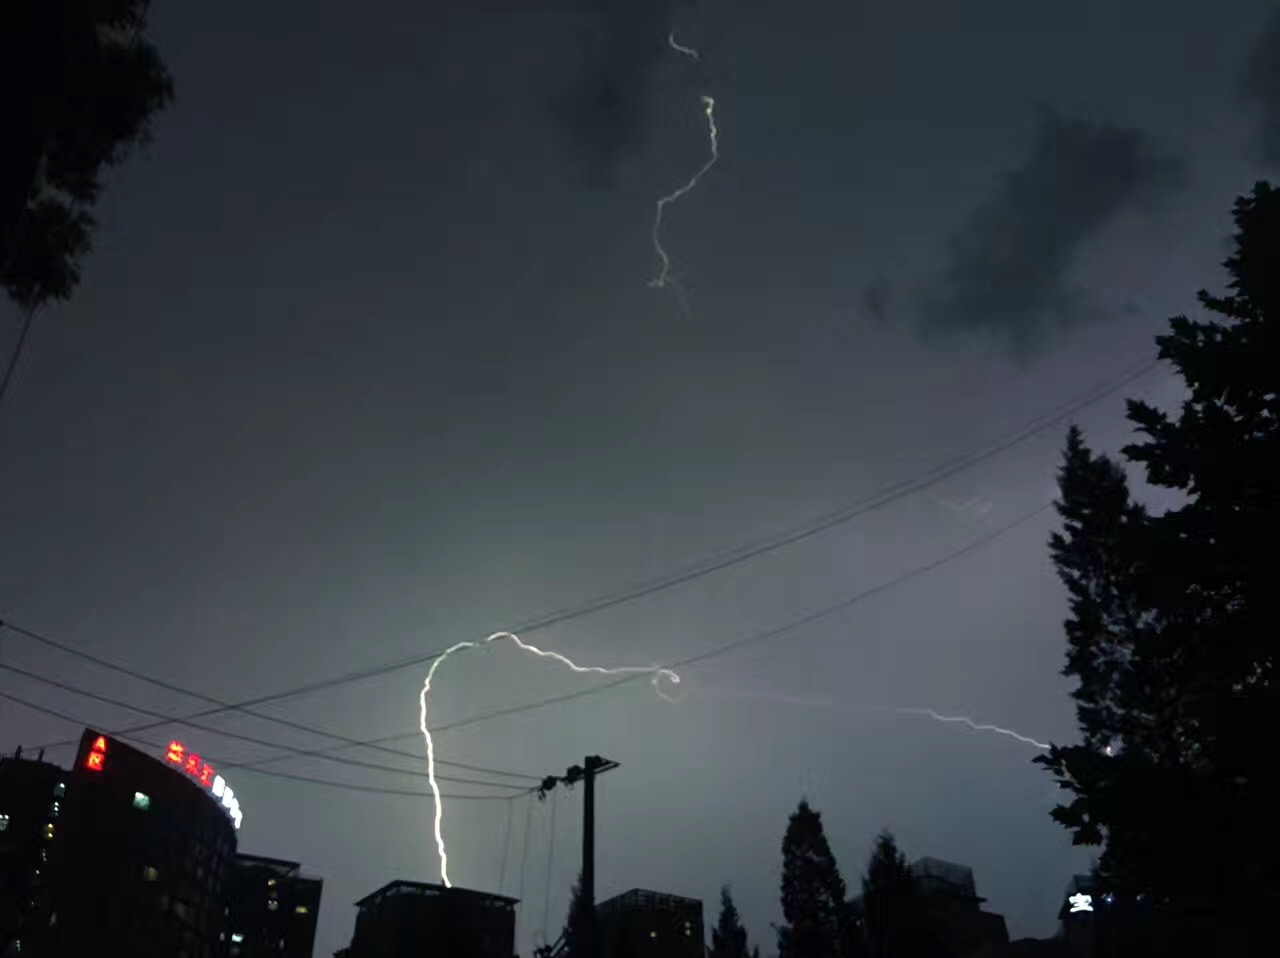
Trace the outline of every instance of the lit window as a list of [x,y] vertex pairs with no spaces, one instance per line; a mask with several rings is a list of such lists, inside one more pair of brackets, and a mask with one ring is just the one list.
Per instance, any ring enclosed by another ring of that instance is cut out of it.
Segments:
[[151,805],[151,800],[149,796],[144,793],[135,791],[133,798],[132,804],[134,808],[143,811],[149,810]]
[[232,933],[231,939],[233,943],[239,943],[243,942],[244,938],[243,934],[239,933]]
[[278,908],[278,901],[274,899],[270,899],[267,903],[268,910],[275,912]]
[[48,859],[48,852],[47,848],[43,847],[40,850],[40,857],[42,862],[47,863]]
[[46,823],[44,830],[44,836],[46,840],[52,840],[55,833],[55,826],[51,823]]
[[274,878],[269,878],[266,883],[268,887],[275,887],[277,884],[277,880]]
[[143,880],[145,881],[152,882],[157,881],[159,876],[158,870],[155,866],[149,865],[144,867],[143,872]]
[[49,818],[54,819],[58,818],[60,813],[60,804],[56,801],[54,801],[51,806],[48,814]]
[[650,938],[652,939],[656,939],[657,935],[657,934],[656,930],[651,930],[649,934]]
[[308,914],[309,910],[306,905],[297,905],[295,908],[295,914]]
[[0,814],[0,832],[7,831],[10,823],[10,818],[8,814]]
[[58,798],[65,797],[66,789],[65,783],[60,782],[55,785],[53,795]]

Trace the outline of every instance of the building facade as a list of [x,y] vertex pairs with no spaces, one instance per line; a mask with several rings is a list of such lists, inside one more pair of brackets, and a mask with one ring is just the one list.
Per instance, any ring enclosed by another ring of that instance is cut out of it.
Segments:
[[52,907],[49,884],[50,871],[49,862],[51,845],[66,797],[66,770],[41,760],[23,759],[20,749],[15,756],[0,758],[0,956],[48,953]]
[[71,770],[38,762],[5,759],[0,777],[0,849],[5,889],[0,898],[0,926],[5,933],[4,953],[69,958],[98,954],[116,954],[139,958],[223,958],[226,954],[226,886],[236,848],[237,806],[212,796],[213,769],[193,755],[153,757],[105,734],[85,729]]
[[428,953],[434,958],[512,958],[515,954],[515,899],[466,889],[409,881],[394,881],[358,901],[356,925],[350,946],[339,953],[346,958],[417,958]]
[[634,889],[597,904],[597,927],[602,958],[703,958],[705,947],[701,900],[641,889]]
[[302,876],[299,863],[239,853],[233,863],[227,891],[228,918],[227,930],[230,958],[312,958],[323,884],[322,879]]
[[69,776],[67,800],[51,853],[58,953],[67,956],[92,954],[108,941],[120,953],[141,958],[220,958],[225,948],[225,890],[236,847],[236,828],[224,809],[195,778],[116,739],[86,729]]

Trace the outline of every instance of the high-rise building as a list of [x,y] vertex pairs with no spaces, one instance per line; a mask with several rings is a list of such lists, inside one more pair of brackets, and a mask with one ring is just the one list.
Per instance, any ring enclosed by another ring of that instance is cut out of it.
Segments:
[[227,890],[229,955],[233,958],[312,958],[323,883],[321,879],[301,875],[299,863],[240,853],[234,860]]
[[213,768],[175,742],[163,759],[152,757],[112,737],[86,729],[70,771],[40,763],[7,761],[0,782],[0,813],[13,831],[12,853],[4,858],[16,870],[30,865],[17,917],[6,906],[0,926],[21,930],[22,938],[11,935],[5,954],[44,955],[65,958],[108,953],[140,958],[221,958],[225,953],[225,883],[236,848],[237,799]]
[[699,900],[643,889],[634,889],[597,904],[597,927],[602,958],[702,958],[705,952],[702,905]]
[[514,948],[516,899],[455,887],[408,881],[393,881],[357,902],[358,911],[355,929],[350,946],[341,953],[346,958],[415,958],[428,953],[435,958],[513,958]]
[[143,958],[218,958],[224,947],[224,890],[236,846],[236,829],[225,805],[211,794],[216,772],[176,742],[164,760],[152,757],[116,739],[86,729],[70,774],[67,800],[52,851],[54,893],[60,954],[91,955],[107,941],[118,953]]
[[23,760],[20,749],[15,757],[0,757],[0,955],[48,953],[52,910],[49,889],[49,859],[52,837],[65,802],[67,772],[60,767],[40,760]]

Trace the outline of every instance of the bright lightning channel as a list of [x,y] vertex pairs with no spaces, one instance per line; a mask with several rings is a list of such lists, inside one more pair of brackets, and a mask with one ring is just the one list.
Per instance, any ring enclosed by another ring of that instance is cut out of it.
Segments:
[[[659,198],[656,203],[655,216],[651,235],[653,247],[661,262],[659,275],[649,281],[650,287],[665,288],[670,281],[671,261],[661,242],[660,234],[665,208],[692,190],[718,160],[718,130],[715,117],[715,99],[703,94],[700,98],[708,126],[709,156],[701,168],[681,187]],[[678,44],[672,32],[667,39],[670,48],[695,60],[700,60],[700,54],[695,49]]]
[[922,715],[940,722],[962,724],[975,731],[1002,735],[1042,750],[1049,750],[1051,746],[1011,729],[987,723],[981,723],[967,716],[945,715],[931,708],[879,706],[842,703],[827,699],[785,695],[768,692],[733,689],[699,687],[698,691],[730,697],[753,698],[789,704],[853,711],[875,711],[909,715]]
[[480,641],[464,641],[455,644],[433,661],[419,695],[420,729],[426,745],[428,778],[434,801],[434,836],[438,851],[442,881],[446,887],[453,887],[448,875],[448,858],[442,832],[443,805],[441,795],[435,775],[434,741],[427,724],[427,701],[433,679],[439,667],[454,653],[487,645],[500,640],[509,640],[523,651],[539,657],[551,659],[578,673],[605,675],[648,674],[652,676],[651,685],[659,697],[670,702],[676,701],[663,691],[661,684],[664,679],[677,686],[681,677],[674,671],[665,667],[632,666],[608,668],[595,666],[580,666],[561,654],[541,649],[524,642],[515,634],[508,632],[497,632]]

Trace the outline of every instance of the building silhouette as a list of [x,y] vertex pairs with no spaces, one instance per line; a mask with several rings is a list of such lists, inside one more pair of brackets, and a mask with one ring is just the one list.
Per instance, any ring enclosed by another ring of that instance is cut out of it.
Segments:
[[461,888],[409,881],[393,881],[357,902],[358,911],[351,945],[335,954],[336,958],[416,958],[428,953],[434,958],[514,958],[516,899]]
[[65,800],[67,773],[61,767],[39,760],[23,759],[20,751],[13,757],[0,757],[0,955],[49,953],[52,910],[49,885],[50,825],[55,829]]
[[634,889],[598,904],[596,909],[601,958],[704,958],[705,952],[702,905],[700,900],[641,889]]
[[930,857],[923,857],[909,866],[923,901],[927,922],[934,940],[948,958],[992,958],[1005,955],[1009,943],[1007,928],[1003,916],[985,911],[980,907],[986,900],[978,895],[972,869],[967,866]]
[[200,776],[213,780],[213,770],[194,756],[181,755],[176,769],[172,746],[167,761],[148,755],[112,737],[86,729],[69,771],[41,761],[23,761],[20,756],[0,762],[0,927],[4,935],[2,954],[76,958],[90,954],[127,955],[131,958],[222,958],[225,954],[225,886],[236,849],[236,803],[215,799]]
[[226,893],[228,949],[229,958],[312,958],[323,885],[322,879],[302,876],[299,863],[239,853],[232,864]]

